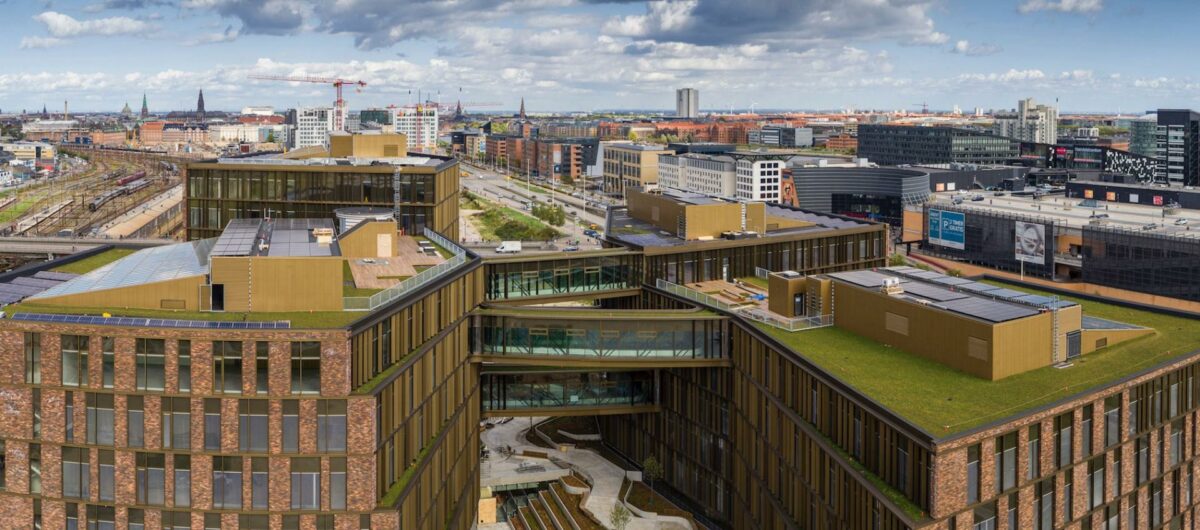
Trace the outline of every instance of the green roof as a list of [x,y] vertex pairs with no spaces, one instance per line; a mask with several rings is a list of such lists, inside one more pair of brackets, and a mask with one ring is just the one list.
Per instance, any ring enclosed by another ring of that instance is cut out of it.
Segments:
[[[1196,320],[1063,296],[1060,298],[1081,304],[1085,315],[1153,328],[1153,334],[1122,342],[1075,359],[1069,368],[1045,367],[995,381],[985,380],[835,327],[796,332],[790,332],[756,323],[764,331],[845,383],[937,438],[942,438],[1072,396],[1088,389],[1103,386],[1170,360],[1191,355],[1200,344],[1200,324]],[[1018,289],[1037,294],[1051,294],[1031,289]]]
[[139,249],[127,248],[113,248],[94,255],[69,263],[51,269],[56,272],[60,272],[78,274],[85,274],[113,262],[135,253]]

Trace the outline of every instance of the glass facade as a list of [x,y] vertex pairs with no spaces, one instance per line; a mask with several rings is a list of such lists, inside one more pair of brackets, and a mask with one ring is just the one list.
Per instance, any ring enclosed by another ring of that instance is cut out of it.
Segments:
[[1082,271],[1082,280],[1086,282],[1176,298],[1200,301],[1200,284],[1195,280],[1200,277],[1200,241],[1191,238],[1099,227],[1084,227],[1082,234],[1084,264]]
[[486,263],[486,295],[489,300],[497,300],[538,296],[547,296],[602,291],[630,289],[638,287],[640,280],[639,264],[642,257],[637,254],[537,261]]
[[633,372],[491,373],[481,374],[481,400],[486,411],[558,407],[603,407],[648,405],[654,403],[654,374],[651,370]]
[[670,320],[658,318],[615,320],[598,315],[593,319],[583,315],[569,320],[547,318],[482,315],[475,330],[477,351],[484,355],[525,355],[644,358],[651,357],[712,359],[728,357],[724,338],[727,322],[723,319]]
[[393,208],[397,199],[400,203],[400,225],[411,233],[420,233],[426,226],[456,240],[458,227],[458,200],[459,174],[457,165],[452,163],[441,167],[421,167],[419,172],[407,169],[400,177],[399,196],[395,196],[392,166],[286,166],[223,164],[198,164],[189,166],[187,177],[188,239],[198,239],[218,236],[229,220],[240,218],[333,218],[335,208],[370,206]]
[[[958,209],[940,205],[933,208],[946,211],[965,212],[964,249],[958,249],[925,243],[925,248],[956,260],[1010,272],[1019,272],[1036,277],[1053,278],[1053,246],[1061,226],[1049,219],[1004,214],[997,212]],[[1045,263],[1022,262],[1015,260],[1015,230],[1017,221],[1044,226],[1044,243]],[[929,206],[925,210],[925,230],[928,231]]]

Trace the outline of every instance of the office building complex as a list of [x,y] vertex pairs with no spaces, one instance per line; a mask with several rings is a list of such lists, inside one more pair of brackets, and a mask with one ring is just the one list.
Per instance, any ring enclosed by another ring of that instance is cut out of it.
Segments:
[[326,107],[306,108],[297,109],[295,113],[295,133],[293,137],[293,148],[299,149],[311,147],[324,147],[328,146],[329,133],[334,130],[334,113],[332,108]]
[[[420,234],[426,226],[455,239],[458,233],[459,165],[454,159],[406,153],[406,139],[399,134],[352,135],[340,133],[332,135],[330,149],[301,159],[272,155],[210,161],[188,164],[185,185],[187,189],[187,217],[185,223],[189,240],[218,236],[230,221],[241,218],[331,218],[337,208],[370,206],[394,210],[401,228],[410,234]],[[355,164],[348,163],[353,155],[359,162]]]
[[760,129],[749,131],[749,143],[752,144],[783,148],[812,147],[814,142],[813,132],[812,128],[769,126],[765,126]]
[[[888,228],[882,223],[768,203],[750,203],[629,186],[626,206],[609,209],[603,250],[481,258],[428,227],[417,234],[376,212],[346,211],[303,218],[231,219],[208,238],[148,248],[77,276],[28,269],[0,277],[0,293],[9,303],[0,322],[0,458],[0,527],[451,529],[466,530],[496,517],[513,493],[480,482],[496,465],[481,466],[481,418],[595,414],[606,451],[635,463],[653,455],[664,467],[656,486],[714,526],[735,529],[1157,528],[1190,526],[1193,517],[1198,364],[1192,320],[1094,301],[1077,302],[905,267],[886,268]],[[294,193],[308,197],[338,186],[295,176]],[[953,244],[962,228],[950,217],[936,236]],[[362,151],[387,150],[385,139],[365,138]],[[545,527],[571,527],[549,508]],[[591,307],[563,307],[571,300],[593,300]],[[345,141],[334,135],[330,151],[346,149]]]
[[437,147],[438,123],[438,112],[436,106],[430,107],[406,108],[397,108],[391,119],[395,132],[406,135],[408,139],[408,150],[426,153],[433,153]]
[[991,164],[1004,163],[1018,156],[1018,142],[1009,138],[996,136],[959,128],[943,127],[922,127],[891,125],[861,124],[858,130],[858,155],[882,165],[963,163],[968,164]]
[[1001,112],[996,114],[992,129],[992,133],[998,136],[1014,138],[1022,141],[1053,144],[1058,140],[1057,126],[1058,118],[1058,110],[1054,107],[1036,104],[1032,98],[1027,98],[1018,102],[1018,108],[1013,111]]
[[1155,131],[1155,148],[1154,155],[1157,160],[1157,168],[1155,174],[1155,180],[1160,183],[1177,186],[1194,186],[1200,183],[1200,113],[1185,109],[1159,109],[1157,113],[1157,125]]
[[658,179],[661,187],[707,195],[715,197],[732,198],[736,195],[736,170],[737,162],[731,156],[689,153],[674,155],[659,155],[658,160]]
[[674,152],[660,145],[639,144],[627,142],[613,142],[604,144],[602,148],[603,178],[603,189],[606,194],[624,195],[626,189],[632,187],[650,187],[658,184],[658,156],[665,154],[672,154]]
[[699,107],[698,90],[691,88],[682,88],[676,90],[676,116],[682,118],[699,118]]
[[780,202],[781,178],[783,170],[786,166],[789,155],[755,152],[731,152],[731,156],[736,159],[735,180],[735,197],[740,200],[749,201]]
[[920,168],[908,169],[886,168],[793,168],[791,172],[796,191],[798,206],[810,210],[886,222],[894,227],[903,227],[906,208],[918,208],[928,200],[931,190],[929,171]]

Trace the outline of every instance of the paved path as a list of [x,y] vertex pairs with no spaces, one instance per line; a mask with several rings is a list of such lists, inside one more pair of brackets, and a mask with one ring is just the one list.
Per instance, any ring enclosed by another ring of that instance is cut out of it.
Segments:
[[[592,491],[583,507],[594,515],[607,527],[611,512],[618,496],[625,473],[622,469],[606,459],[589,450],[573,449],[566,452],[553,452],[555,457],[579,467],[593,479]],[[483,435],[483,442],[492,449],[508,445],[515,451],[526,449],[543,452],[548,449],[528,444],[523,434],[529,427],[530,423],[528,418],[517,418],[512,421],[488,429]],[[655,521],[639,518],[634,516],[626,530],[648,530],[666,528]],[[546,418],[533,418],[534,424]]]

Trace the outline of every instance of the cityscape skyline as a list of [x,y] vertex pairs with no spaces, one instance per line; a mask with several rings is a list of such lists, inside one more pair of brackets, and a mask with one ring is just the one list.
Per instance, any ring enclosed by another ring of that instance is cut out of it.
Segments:
[[[515,110],[521,97],[527,98],[530,112],[635,109],[670,111],[675,88],[694,87],[701,92],[701,109],[844,109],[917,110],[925,102],[933,109],[1007,109],[1018,99],[1031,96],[1070,112],[1141,112],[1152,108],[1198,106],[1197,80],[1176,73],[1171,65],[1185,62],[1187,31],[1197,14],[1156,8],[1165,3],[1091,0],[1016,0],[978,5],[953,5],[941,2],[758,2],[750,9],[735,1],[643,2],[511,1],[450,6],[437,2],[415,2],[402,12],[387,9],[387,2],[336,3],[277,1],[250,4],[226,0],[165,2],[113,1],[26,3],[5,6],[13,20],[30,21],[0,39],[11,61],[0,79],[0,110],[37,112],[45,104],[53,113],[65,99],[79,112],[115,111],[148,92],[152,111],[192,109],[198,89],[205,90],[209,109],[235,109],[251,103],[281,107],[327,105],[333,100],[326,87],[248,80],[251,74],[340,76],[368,82],[362,92],[347,94],[350,109],[409,103],[419,90],[446,104],[461,99],[501,103],[479,111]],[[1130,31],[1134,23],[1156,27],[1153,33]],[[1163,60],[1151,63],[1135,59],[1151,53]]]

